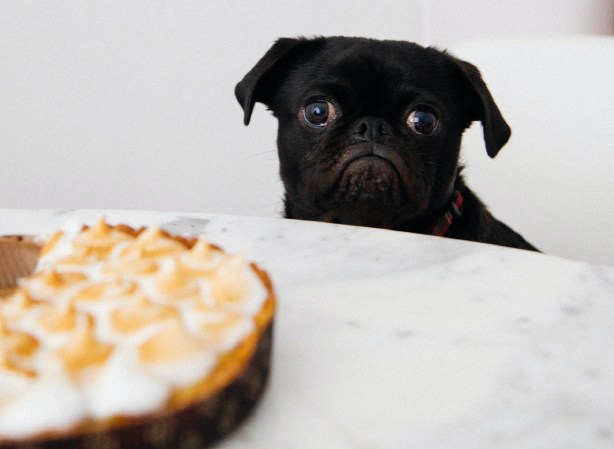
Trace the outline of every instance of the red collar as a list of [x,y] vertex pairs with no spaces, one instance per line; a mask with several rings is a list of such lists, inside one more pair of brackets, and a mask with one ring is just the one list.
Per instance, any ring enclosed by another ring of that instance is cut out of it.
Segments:
[[434,226],[432,230],[433,235],[442,237],[446,235],[455,217],[460,217],[462,214],[462,210],[463,198],[459,190],[456,190],[453,195],[453,199],[451,201],[449,209],[445,213],[445,214],[438,219]]

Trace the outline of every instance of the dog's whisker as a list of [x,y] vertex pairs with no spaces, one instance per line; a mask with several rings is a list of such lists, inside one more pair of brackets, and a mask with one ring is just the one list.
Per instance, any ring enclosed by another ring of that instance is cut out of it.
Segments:
[[281,209],[283,209],[283,201],[278,201],[273,203],[263,204],[257,205],[250,208],[252,211],[261,211],[270,209],[274,207],[279,209],[281,213]]
[[246,156],[246,159],[254,159],[261,158],[264,156],[272,156],[276,158],[276,153],[278,153],[274,150],[269,150],[265,151],[256,153],[252,153]]

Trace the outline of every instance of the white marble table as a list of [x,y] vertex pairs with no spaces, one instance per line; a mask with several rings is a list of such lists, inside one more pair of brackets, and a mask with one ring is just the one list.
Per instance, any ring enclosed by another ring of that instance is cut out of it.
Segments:
[[362,228],[276,219],[133,211],[62,211],[0,210],[0,233],[36,233],[52,229],[73,218],[92,223],[103,214],[108,221],[139,225],[160,224],[173,232],[193,234],[207,233],[212,241],[231,251],[242,252],[271,272],[279,299],[274,338],[273,371],[267,391],[250,419],[218,447],[238,449],[307,448],[454,448],[593,449],[614,447],[614,269],[532,253],[446,239]]

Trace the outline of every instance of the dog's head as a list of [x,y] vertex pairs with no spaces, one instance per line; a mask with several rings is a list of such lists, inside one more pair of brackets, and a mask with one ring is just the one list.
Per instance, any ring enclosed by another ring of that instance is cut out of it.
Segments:
[[281,177],[286,191],[286,213],[289,217],[391,228],[416,220],[442,207],[450,199],[457,175],[459,151],[462,133],[474,121],[482,121],[487,152],[493,158],[510,137],[510,130],[500,113],[476,67],[444,52],[406,42],[339,37],[309,39],[279,39],[236,87],[236,96],[243,108],[245,125],[249,123],[254,104],[259,101],[268,106],[279,121],[278,144]]

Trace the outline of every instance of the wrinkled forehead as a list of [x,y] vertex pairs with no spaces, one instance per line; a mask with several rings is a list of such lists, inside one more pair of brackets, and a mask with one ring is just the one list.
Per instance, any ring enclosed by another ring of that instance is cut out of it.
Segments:
[[321,90],[322,95],[334,95],[348,98],[359,95],[370,95],[381,98],[395,98],[413,95],[426,91],[444,94],[454,87],[455,82],[448,56],[434,49],[421,47],[415,44],[403,42],[359,41],[344,41],[330,43],[292,74],[294,88],[308,96]]

